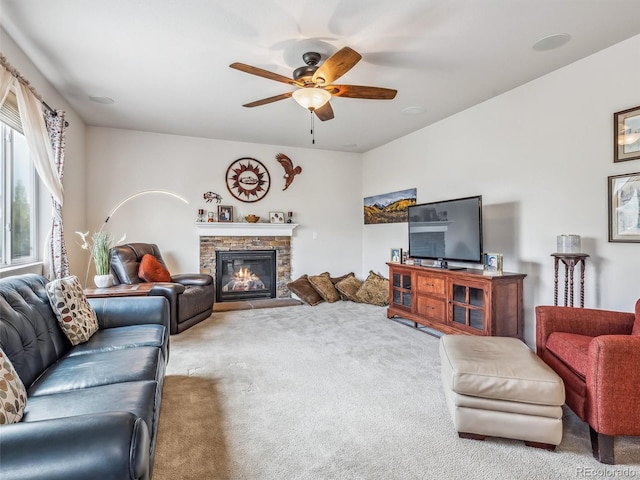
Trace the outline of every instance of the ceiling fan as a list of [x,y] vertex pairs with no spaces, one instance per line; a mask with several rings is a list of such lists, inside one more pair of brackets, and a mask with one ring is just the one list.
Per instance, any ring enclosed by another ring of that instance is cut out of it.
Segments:
[[297,90],[245,104],[244,107],[256,107],[292,97],[302,106],[314,113],[320,120],[325,121],[334,118],[334,113],[329,101],[332,96],[351,98],[383,100],[391,100],[396,96],[397,90],[379,87],[352,85],[336,85],[332,83],[343,75],[359,62],[362,57],[359,53],[348,47],[344,47],[328,58],[318,67],[322,55],[315,52],[307,52],[302,57],[306,65],[295,69],[291,78],[256,67],[240,63],[232,63],[230,67],[240,71],[299,87]]

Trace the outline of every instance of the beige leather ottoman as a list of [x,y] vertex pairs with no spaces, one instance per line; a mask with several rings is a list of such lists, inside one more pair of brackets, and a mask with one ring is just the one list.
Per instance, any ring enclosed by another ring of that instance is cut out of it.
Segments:
[[440,340],[441,373],[445,396],[452,419],[460,437],[483,440],[487,436],[524,440],[526,445],[553,450],[562,440],[562,406],[565,400],[564,385],[560,377],[521,341],[515,338],[456,335],[443,335]]

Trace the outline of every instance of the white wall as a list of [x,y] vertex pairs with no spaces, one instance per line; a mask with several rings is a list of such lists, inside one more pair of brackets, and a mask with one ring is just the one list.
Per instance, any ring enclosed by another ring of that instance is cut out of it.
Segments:
[[[51,85],[45,77],[39,72],[26,55],[0,27],[0,50],[6,57],[10,64],[14,67],[24,76],[52,108],[64,110],[66,114],[66,118],[70,125],[66,131],[65,169],[63,178],[64,194],[63,216],[65,229],[65,237],[72,273],[80,275],[87,263],[87,257],[86,252],[80,249],[77,235],[73,232],[84,229],[86,219],[85,198],[85,124],[58,92]],[[42,243],[51,223],[51,202],[49,193],[42,186],[40,199],[42,218],[39,234]],[[19,273],[21,270],[11,270],[11,274]]]
[[[165,196],[145,196],[130,202],[109,221],[109,228],[116,236],[126,232],[130,241],[155,241],[162,247],[172,271],[197,271],[197,240],[193,226],[197,209],[209,206],[200,198],[205,191],[213,190],[244,214],[267,215],[270,210],[294,211],[300,225],[293,236],[293,276],[330,271],[334,276],[351,270],[364,276],[371,269],[385,273],[390,247],[407,247],[406,224],[366,225],[362,223],[362,197],[417,187],[419,203],[482,193],[484,202],[485,250],[504,253],[506,270],[525,272],[525,340],[534,344],[534,306],[553,302],[553,258],[557,234],[573,233],[582,235],[583,250],[589,255],[586,278],[586,306],[630,311],[638,295],[640,257],[637,244],[607,243],[607,176],[640,171],[640,161],[612,163],[612,113],[640,104],[640,35],[364,155],[230,142],[92,127],[86,128],[77,116],[4,31],[0,30],[0,49],[52,106],[66,110],[69,122],[65,176],[65,229],[73,273],[85,275],[86,257],[78,247],[75,231],[99,228],[107,213],[119,200],[136,191],[152,188],[172,190],[190,199],[187,206]],[[224,184],[225,169],[234,159],[251,156],[266,164],[273,181],[268,197],[252,205],[232,200]],[[304,168],[288,190],[283,192],[282,169],[273,156],[282,151]]]
[[[608,243],[607,176],[640,171],[640,160],[613,164],[613,112],[640,105],[640,35],[398,140],[364,154],[363,192],[365,196],[416,187],[418,203],[482,194],[484,206],[484,251],[503,252],[505,270],[526,273],[525,286],[525,340],[532,346],[535,342],[535,305],[553,303],[553,260],[550,256],[556,249],[556,236],[560,234],[579,234],[582,238],[582,250],[590,255],[586,268],[585,306],[631,311],[640,295],[640,244]],[[363,226],[364,264],[384,268],[390,246],[407,248],[406,224]]]
[[[211,190],[223,196],[222,205],[233,205],[237,215],[256,214],[267,220],[270,211],[294,211],[294,222],[299,224],[292,239],[292,277],[329,271],[334,277],[354,270],[358,275],[362,270],[362,228],[361,155],[357,154],[223,141],[107,128],[89,127],[87,131],[87,168],[88,211],[92,213],[86,228],[98,230],[111,209],[122,199],[135,192],[150,189],[160,189],[174,192],[188,199],[188,205],[166,195],[150,194],[138,197],[124,205],[108,222],[108,229],[116,238],[126,233],[128,241],[158,243],[172,273],[198,272],[199,266],[199,242],[194,225],[198,208],[215,209],[215,204],[204,202],[203,193]],[[240,157],[251,157],[263,163],[270,173],[271,186],[267,195],[258,202],[244,203],[233,198],[226,188],[225,177],[228,166]],[[278,153],[284,153],[303,169],[285,192],[284,170],[274,157]],[[312,239],[315,231],[318,240]]]

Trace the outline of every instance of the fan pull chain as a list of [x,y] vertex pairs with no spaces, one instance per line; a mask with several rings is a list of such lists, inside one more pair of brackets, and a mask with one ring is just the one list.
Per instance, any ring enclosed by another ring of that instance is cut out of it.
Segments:
[[313,110],[310,110],[311,118],[311,128],[310,132],[312,136],[312,144],[315,144],[315,137],[314,118],[314,114]]

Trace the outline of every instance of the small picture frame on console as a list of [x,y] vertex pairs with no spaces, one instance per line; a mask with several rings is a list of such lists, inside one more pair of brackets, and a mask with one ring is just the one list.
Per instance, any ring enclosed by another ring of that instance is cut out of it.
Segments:
[[395,263],[401,263],[402,261],[402,252],[403,254],[402,248],[391,248],[390,251],[390,262]]
[[502,254],[498,253],[484,253],[484,265],[483,274],[488,276],[494,275],[498,276],[503,274],[503,258]]
[[233,212],[233,206],[228,206],[218,205],[218,221],[221,222],[233,222],[234,215]]

